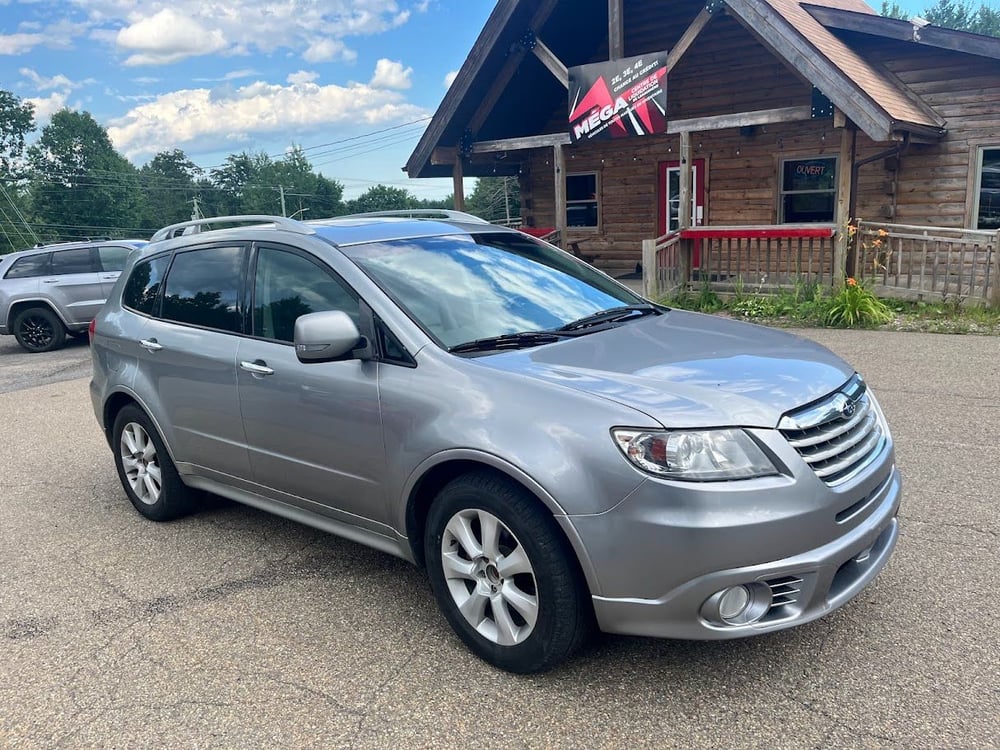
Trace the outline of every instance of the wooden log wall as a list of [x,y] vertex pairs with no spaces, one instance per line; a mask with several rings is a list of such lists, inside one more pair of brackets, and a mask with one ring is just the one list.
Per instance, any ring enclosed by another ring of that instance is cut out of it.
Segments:
[[[965,226],[973,196],[969,196],[968,179],[974,144],[991,141],[1000,146],[1000,62],[858,35],[848,40],[866,56],[886,66],[947,119],[948,136],[939,144],[911,145],[900,159],[881,159],[859,168],[857,215],[867,220],[955,227]],[[828,119],[758,126],[751,135],[732,129],[692,134],[692,158],[706,160],[704,225],[772,224],[778,222],[780,165],[782,159],[837,155],[842,132]],[[810,104],[811,87],[730,17],[715,17],[667,79],[668,118],[674,120]],[[597,229],[567,229],[566,243],[576,242],[582,253],[595,258],[595,264],[615,273],[632,272],[641,260],[641,240],[658,236],[658,163],[678,159],[679,136],[664,135],[585,144],[565,148],[567,173],[598,173],[600,225]],[[550,148],[521,153],[522,216],[533,226],[555,226],[552,156]],[[667,30],[651,11],[626,4],[626,55],[668,49],[682,31],[672,20]],[[857,160],[885,151],[894,144],[874,142],[859,131],[856,150]],[[566,124],[557,116],[544,132],[560,132]]]

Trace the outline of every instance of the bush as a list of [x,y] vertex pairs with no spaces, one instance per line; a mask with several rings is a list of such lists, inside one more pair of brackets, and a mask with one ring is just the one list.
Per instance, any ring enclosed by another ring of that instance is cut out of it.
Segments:
[[848,278],[843,288],[829,299],[823,320],[828,325],[836,327],[872,327],[886,323],[893,319],[893,312],[887,305],[867,290],[853,278]]

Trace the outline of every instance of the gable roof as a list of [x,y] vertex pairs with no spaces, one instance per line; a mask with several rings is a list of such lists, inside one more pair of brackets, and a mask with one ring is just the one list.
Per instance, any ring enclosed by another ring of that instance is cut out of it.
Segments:
[[[773,53],[821,92],[874,141],[888,141],[906,132],[932,138],[944,135],[944,120],[929,106],[890,74],[864,59],[833,32],[819,18],[844,20],[846,14],[864,21],[884,20],[861,0],[813,0],[808,6],[799,0],[724,0],[726,11]],[[525,55],[525,29],[536,33],[552,14],[557,14],[561,23],[589,24],[587,31],[603,36],[595,45],[607,60],[607,27],[599,16],[574,7],[582,0],[499,0],[469,55],[404,169],[412,177],[450,175],[450,167],[434,163],[434,149],[440,146],[453,147],[471,135],[478,138],[483,134],[466,132],[471,118],[485,99],[495,105],[501,96],[495,89],[511,66],[526,66],[545,85],[559,86],[532,54]],[[593,61],[562,59],[563,64],[574,65]],[[506,137],[539,134],[540,130],[532,132],[508,133]],[[527,126],[541,128],[545,123],[533,122]],[[575,51],[587,45],[576,44]]]

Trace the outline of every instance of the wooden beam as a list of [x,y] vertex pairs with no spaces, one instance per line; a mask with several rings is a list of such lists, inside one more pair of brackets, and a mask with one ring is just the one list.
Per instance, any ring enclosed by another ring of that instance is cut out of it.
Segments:
[[569,145],[571,141],[569,133],[553,133],[534,136],[474,142],[472,146],[472,153],[494,153],[508,151],[513,151],[554,146]]
[[[468,124],[468,129],[475,133],[482,127],[502,93],[506,88],[525,55],[525,51],[522,49],[510,54],[500,72],[496,77]],[[535,34],[548,18],[559,0],[543,0],[530,21],[529,27]]]
[[535,55],[557,79],[567,90],[569,86],[568,69],[551,50],[540,40],[536,38],[533,50]]
[[565,155],[562,145],[554,145],[553,150],[553,166],[555,205],[555,220],[556,228],[559,233],[560,246],[566,249],[567,209],[566,179],[565,170]]
[[624,57],[624,34],[623,11],[623,0],[608,0],[608,22],[609,56],[611,60],[617,60]]
[[804,105],[796,107],[790,107],[697,118],[669,121],[667,125],[667,133],[673,134],[696,131],[708,131],[758,125],[811,120],[811,106]]
[[688,27],[676,44],[670,51],[667,57],[666,64],[667,70],[669,75],[681,58],[694,42],[700,33],[712,18],[713,14],[703,8]]
[[454,163],[458,157],[458,149],[454,147],[438,147],[433,150],[431,157],[431,165],[449,165]]
[[464,193],[463,166],[461,158],[456,158],[453,165],[453,175],[454,209],[458,211],[464,211]]
[[877,142],[891,139],[892,121],[886,110],[826,58],[817,54],[813,45],[765,0],[747,0],[727,6],[729,15],[806,80],[818,88],[836,105],[842,107],[847,115],[871,138]]

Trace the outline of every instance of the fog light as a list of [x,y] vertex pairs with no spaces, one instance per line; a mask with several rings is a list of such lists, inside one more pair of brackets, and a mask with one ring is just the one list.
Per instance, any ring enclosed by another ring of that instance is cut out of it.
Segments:
[[744,585],[731,587],[724,590],[719,600],[719,614],[722,619],[726,621],[731,621],[736,619],[745,612],[751,601],[750,593]]
[[757,622],[766,615],[772,604],[771,589],[761,581],[727,587],[718,591],[706,600],[701,609],[702,616],[707,620],[718,625],[734,627],[751,625]]

